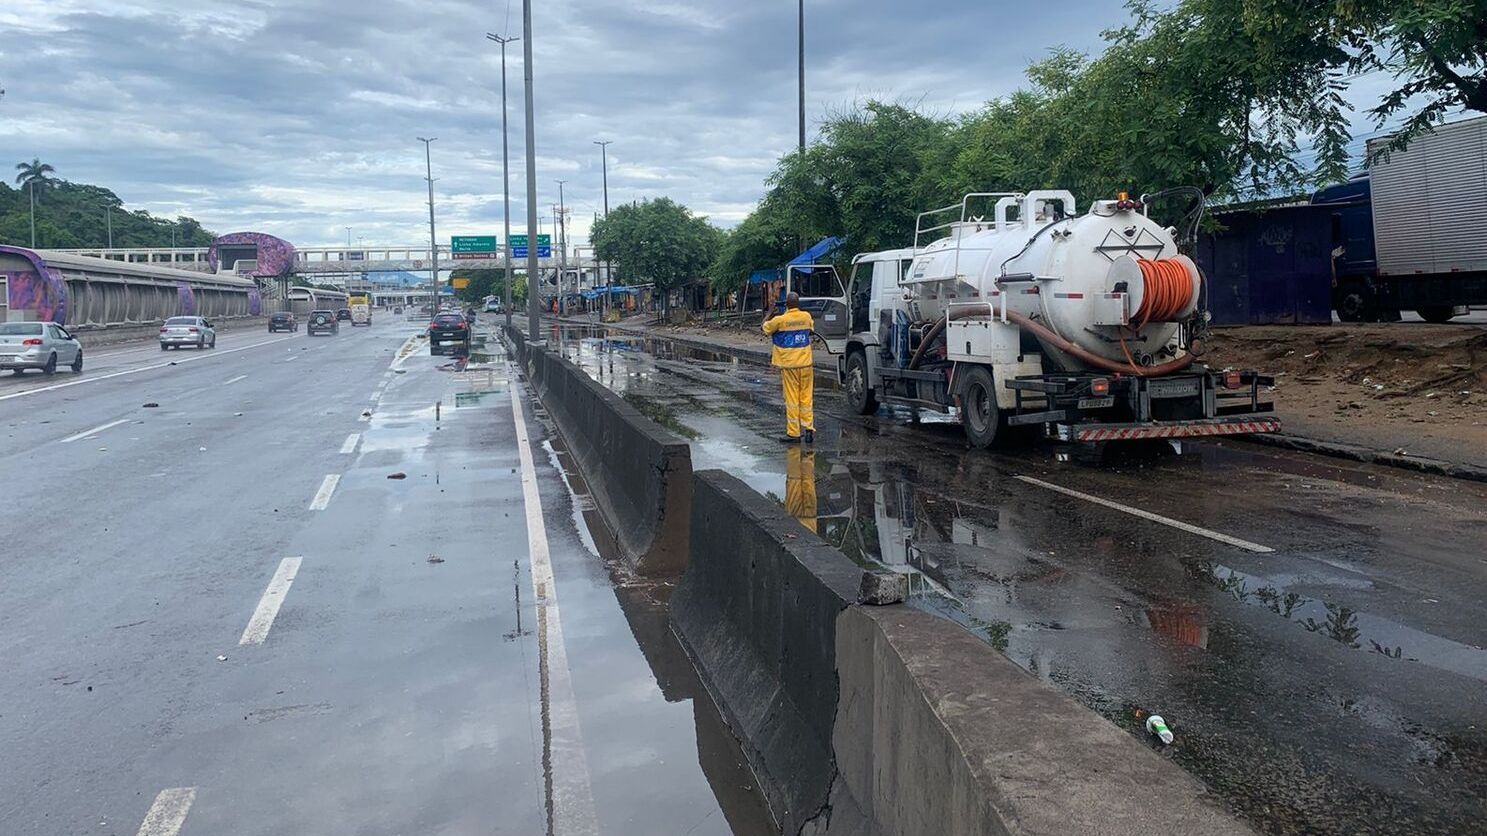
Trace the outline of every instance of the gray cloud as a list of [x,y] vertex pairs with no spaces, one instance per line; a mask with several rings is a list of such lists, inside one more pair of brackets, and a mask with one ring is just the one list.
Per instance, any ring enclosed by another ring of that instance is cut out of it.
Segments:
[[[354,6],[330,0],[122,0],[8,0],[0,21],[8,35],[0,49],[0,162],[41,157],[70,179],[107,185],[133,206],[165,214],[190,214],[218,232],[252,229],[279,234],[305,246],[342,241],[347,226],[371,245],[426,239],[422,147],[415,136],[438,136],[433,152],[441,235],[499,230],[501,218],[499,48],[483,35],[506,27],[506,2],[375,0]],[[737,222],[757,201],[776,158],[796,144],[794,2],[534,0],[539,207],[546,217],[562,178],[578,241],[602,206],[597,138],[610,139],[610,204],[667,194],[726,226]],[[914,101],[944,113],[968,109],[1021,85],[1023,68],[1056,44],[1095,49],[1100,31],[1126,16],[1113,0],[1071,0],[1054,7],[962,0],[923,5],[891,0],[808,0],[808,114],[812,120],[868,97]],[[525,227],[521,42],[509,46],[513,228]],[[520,35],[520,2],[512,0],[510,33]]]

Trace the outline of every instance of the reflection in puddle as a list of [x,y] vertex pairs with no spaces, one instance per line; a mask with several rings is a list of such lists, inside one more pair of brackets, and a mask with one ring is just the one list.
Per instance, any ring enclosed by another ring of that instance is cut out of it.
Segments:
[[1348,648],[1379,654],[1392,659],[1403,659],[1487,682],[1487,650],[1457,642],[1340,605],[1304,597],[1275,581],[1215,564],[1209,567],[1207,575],[1218,588],[1240,603],[1262,607],[1310,632],[1324,636]]

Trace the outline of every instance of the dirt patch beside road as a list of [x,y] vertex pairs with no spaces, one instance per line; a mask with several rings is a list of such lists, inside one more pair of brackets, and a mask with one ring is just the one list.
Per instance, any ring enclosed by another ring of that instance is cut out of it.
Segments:
[[1275,399],[1287,432],[1321,440],[1338,441],[1458,462],[1487,466],[1487,328],[1396,323],[1376,325],[1343,325],[1310,327],[1260,326],[1216,330],[1205,359],[1215,368],[1251,368],[1276,375]]

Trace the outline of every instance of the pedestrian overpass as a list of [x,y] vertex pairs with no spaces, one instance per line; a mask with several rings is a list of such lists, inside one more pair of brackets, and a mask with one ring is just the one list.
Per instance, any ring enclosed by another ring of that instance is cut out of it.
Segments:
[[[288,275],[340,277],[364,273],[391,272],[425,272],[431,269],[433,260],[429,246],[364,247],[293,247]],[[143,248],[130,247],[110,248],[104,247],[55,250],[51,252],[208,273],[259,274],[260,259],[256,258],[219,258],[215,263],[211,256],[213,247]],[[438,264],[441,273],[457,269],[500,269],[504,267],[504,255],[499,253],[475,258],[455,258],[447,245],[439,245]],[[567,260],[569,270],[593,271],[594,259],[588,255],[575,255]],[[560,264],[558,256],[539,258],[539,271],[556,270]],[[524,257],[512,257],[512,269],[525,270],[528,260]],[[219,254],[227,245],[218,244]]]

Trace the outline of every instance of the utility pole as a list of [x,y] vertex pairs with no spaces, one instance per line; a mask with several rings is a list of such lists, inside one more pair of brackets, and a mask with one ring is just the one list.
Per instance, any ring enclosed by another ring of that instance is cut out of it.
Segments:
[[[592,143],[601,146],[601,159],[603,183],[603,198],[604,216],[607,220],[609,209],[607,186],[607,145],[613,142],[612,141],[596,141]],[[604,271],[604,280],[605,294],[602,308],[607,315],[610,302],[610,288],[612,280],[612,268],[606,264]],[[595,267],[596,273],[599,269],[597,258],[597,252],[595,252]]]
[[[564,180],[557,180],[560,192],[560,199],[558,207],[558,232],[561,250],[559,256],[559,289],[560,297],[566,302],[563,289],[566,278],[566,257],[567,253],[566,228],[566,209],[563,194]],[[577,287],[575,282],[575,292]]]
[[35,177],[27,182],[30,205],[30,245],[33,250],[36,246],[35,211],[35,197],[34,193],[35,185]]
[[525,133],[527,178],[527,227],[529,235],[528,258],[528,287],[529,339],[539,342],[538,257],[538,240],[530,234],[537,228],[537,193],[535,159],[535,130],[533,80],[532,19],[532,0],[523,0],[524,38]]
[[806,117],[805,94],[805,27],[804,0],[799,0],[798,31],[799,75],[799,112],[799,152],[804,153],[806,146]]
[[[504,230],[503,248],[504,258],[504,299],[505,323],[507,328],[511,327],[513,314],[512,309],[513,304],[512,287],[514,280],[512,275],[510,237],[509,154],[507,123],[507,87],[506,64],[506,45],[520,38],[508,36],[503,37],[487,33],[487,38],[501,44],[502,92],[502,118]],[[531,292],[529,278],[529,293]]]
[[426,179],[428,192],[431,268],[431,319],[438,313],[438,264],[433,192],[433,180],[431,172],[431,143],[438,138],[430,138],[416,137],[425,144],[426,156]]
[[109,249],[113,249],[113,243],[111,223],[111,207],[106,206],[107,245]]

